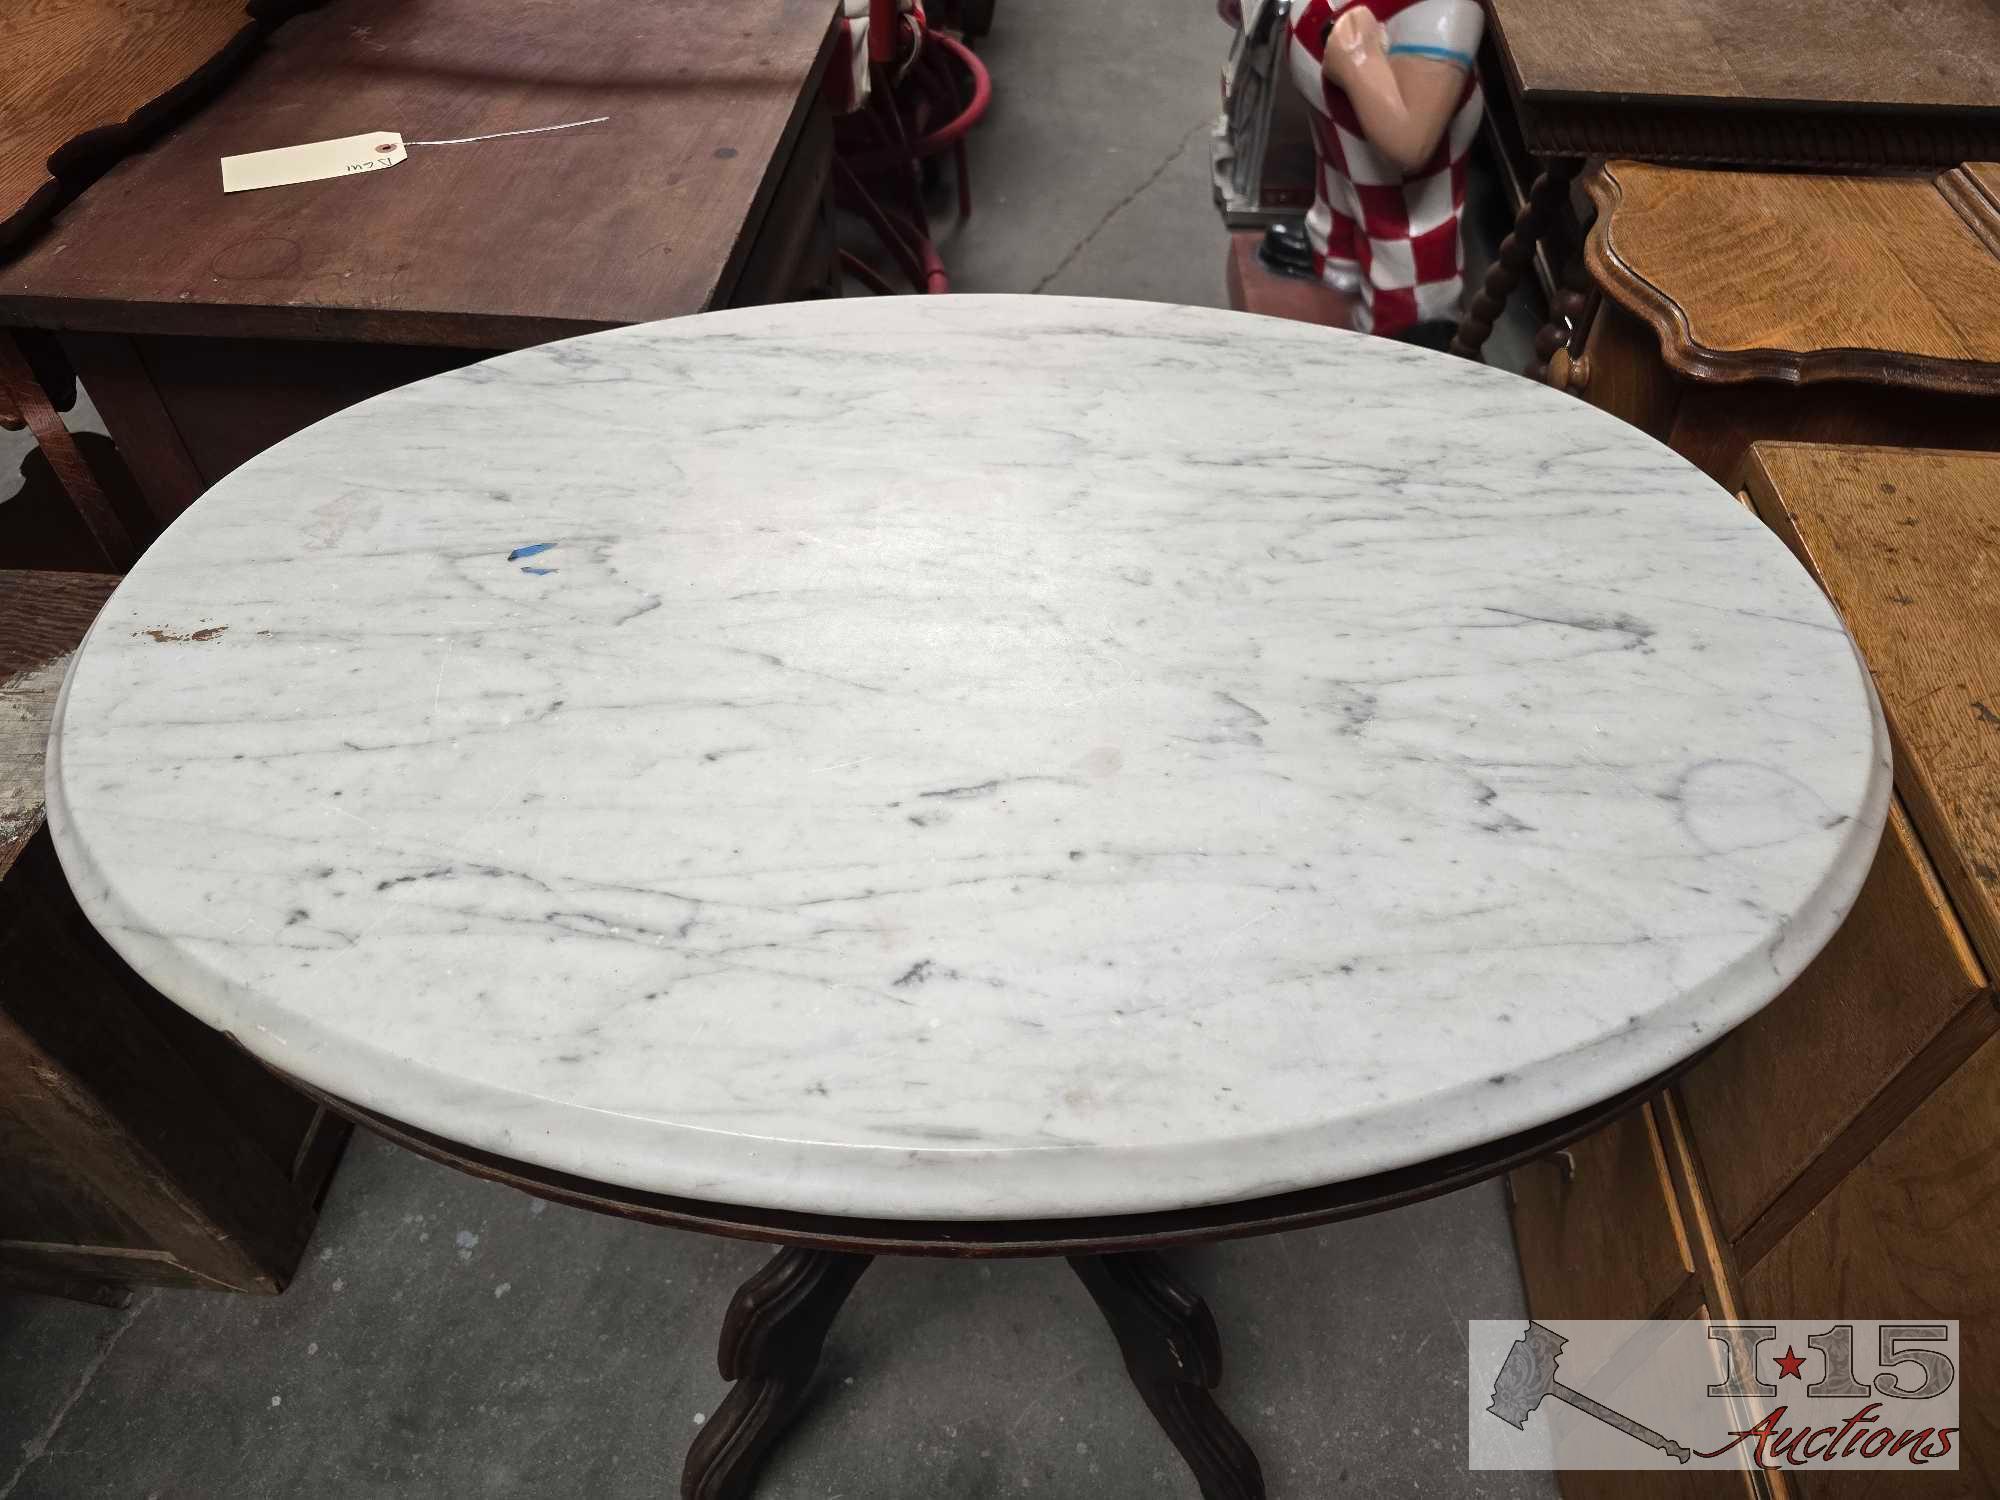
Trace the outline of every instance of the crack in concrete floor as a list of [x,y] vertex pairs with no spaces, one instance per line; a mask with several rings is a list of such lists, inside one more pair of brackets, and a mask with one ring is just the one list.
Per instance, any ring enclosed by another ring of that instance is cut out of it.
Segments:
[[70,1412],[85,1395],[99,1371],[110,1357],[121,1339],[159,1294],[156,1289],[137,1297],[104,1339],[82,1370],[77,1380],[40,1433],[22,1447],[23,1459],[0,1489],[0,1500],[8,1500],[34,1465],[45,1455]]
[[1073,245],[1054,268],[1041,278],[1031,289],[1033,293],[1042,293],[1128,208],[1161,179],[1181,158],[1198,135],[1206,135],[1212,127],[1212,120],[1205,117],[1180,138],[1173,149],[1142,181],[1114,203],[1088,232]]

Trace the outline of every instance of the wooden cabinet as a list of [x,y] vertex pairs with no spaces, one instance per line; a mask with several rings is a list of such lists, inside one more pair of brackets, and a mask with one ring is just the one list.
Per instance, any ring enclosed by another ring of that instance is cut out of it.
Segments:
[[[1691,1473],[1663,1471],[1582,1471],[1565,1474],[1562,1483],[1564,1500],[1768,1500],[1772,1492],[1746,1473],[1739,1478],[1713,1470]],[[1788,1500],[1793,1491],[1780,1489],[1779,1494]],[[1705,1316],[1705,1310],[1697,1310],[1697,1316]]]
[[1566,1318],[1619,1318],[1650,1315],[1681,1301],[1691,1285],[1694,1266],[1654,1112],[1643,1106],[1564,1151],[1524,1166],[1510,1175],[1508,1187],[1522,1262],[1534,1266],[1541,1297],[1530,1296],[1537,1313],[1542,1300],[1559,1300]]
[[1980,448],[2000,442],[2000,168],[1977,162],[1938,174],[1867,178],[1768,172],[1703,171],[1614,159],[1583,178],[1594,216],[1582,247],[1589,291],[1557,297],[1553,319],[1538,341],[1541,377],[1643,428],[1731,488],[1740,486],[1750,443],[1773,439]]
[[[1759,445],[1751,464],[1750,487],[1759,511],[1829,590],[1874,675],[1895,744],[1898,789],[1988,973],[2000,971],[2000,691],[2000,455],[1775,443]],[[1986,434],[2000,448],[2000,425]]]
[[[2000,1358],[2000,1277],[1994,1274],[2000,1234],[2000,1152],[1993,1130],[2000,1093],[2000,1040],[1989,1040],[1743,1277],[1745,1304],[1765,1317],[1880,1316],[1930,1316],[1961,1319],[1961,1469],[1956,1476],[1938,1475],[1939,1485],[1916,1481],[1926,1491],[1991,1497],[2000,1489]],[[1813,1477],[1805,1493],[1813,1500],[1849,1500],[1907,1493],[1913,1482],[1907,1475],[1854,1473]]]
[[347,1128],[144,984],[114,955],[74,903],[42,823],[41,771],[49,717],[67,660],[117,579],[90,575],[0,571],[0,1284],[115,1303],[132,1282],[276,1293],[296,1268]]
[[1681,1080],[1680,1089],[1695,1146],[1705,1161],[1716,1215],[1729,1237],[1740,1238],[1812,1166],[1981,992],[1983,976],[1898,804],[1870,874],[1845,924],[1797,982]]
[[[2000,454],[1770,443],[1745,452],[1746,497],[1826,587],[1869,663],[1892,731],[1897,794],[1874,866],[1847,921],[1793,985],[1656,1098],[1556,1157],[1513,1172],[1509,1194],[1531,1314],[1541,1318],[1687,1316],[1703,1305],[1733,1319],[1932,1316],[1962,1320],[1964,1469],[1924,1479],[1925,1493],[1952,1497],[2000,1494],[2000,1001],[1992,977],[2000,972]],[[1749,1476],[1753,1494],[1844,1500],[1892,1493],[1887,1474]],[[1603,1481],[1639,1477],[1574,1474],[1562,1478],[1566,1500],[1652,1492]]]

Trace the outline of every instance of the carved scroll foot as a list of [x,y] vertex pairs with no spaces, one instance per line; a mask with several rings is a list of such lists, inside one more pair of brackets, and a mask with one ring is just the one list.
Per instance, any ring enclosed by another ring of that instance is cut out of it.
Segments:
[[693,1441],[683,1468],[682,1500],[742,1500],[751,1494],[756,1474],[803,1403],[835,1316],[873,1257],[786,1247],[737,1290],[725,1316],[717,1358],[722,1376],[736,1383]]
[[1070,1258],[1070,1264],[1100,1308],[1118,1340],[1130,1376],[1150,1410],[1196,1476],[1205,1500],[1264,1500],[1265,1488],[1256,1454],[1208,1394],[1221,1378],[1220,1342],[1214,1321],[1203,1301],[1169,1271],[1162,1257],[1153,1251]]

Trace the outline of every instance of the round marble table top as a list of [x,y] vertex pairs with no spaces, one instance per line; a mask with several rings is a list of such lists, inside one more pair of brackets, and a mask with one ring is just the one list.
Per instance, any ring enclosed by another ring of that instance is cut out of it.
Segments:
[[336,1095],[468,1145],[618,1185],[764,1208],[938,1220],[1093,1215],[1213,1203],[1348,1179],[1494,1139],[1590,1105],[1685,1058],[1773,998],[1836,929],[1870,863],[1888,797],[1886,740],[1851,642],[1805,571],[1733,498],[1637,430],[1528,380],[1384,341],[1209,310],[1057,298],[955,296],[786,305],[625,329],[511,354],[373,399],[282,442],[219,483],[160,539],[110,600],[71,670],[50,755],[49,821],[89,917],[149,982],[274,1065]]

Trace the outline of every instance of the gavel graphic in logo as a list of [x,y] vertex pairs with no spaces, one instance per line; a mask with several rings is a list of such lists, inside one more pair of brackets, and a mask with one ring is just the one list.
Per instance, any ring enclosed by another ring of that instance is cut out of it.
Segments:
[[1690,1449],[1646,1427],[1556,1380],[1558,1360],[1567,1339],[1538,1323],[1530,1322],[1525,1336],[1512,1345],[1496,1380],[1488,1411],[1518,1429],[1524,1429],[1527,1416],[1537,1408],[1545,1397],[1550,1396],[1686,1464],[1692,1456]]

